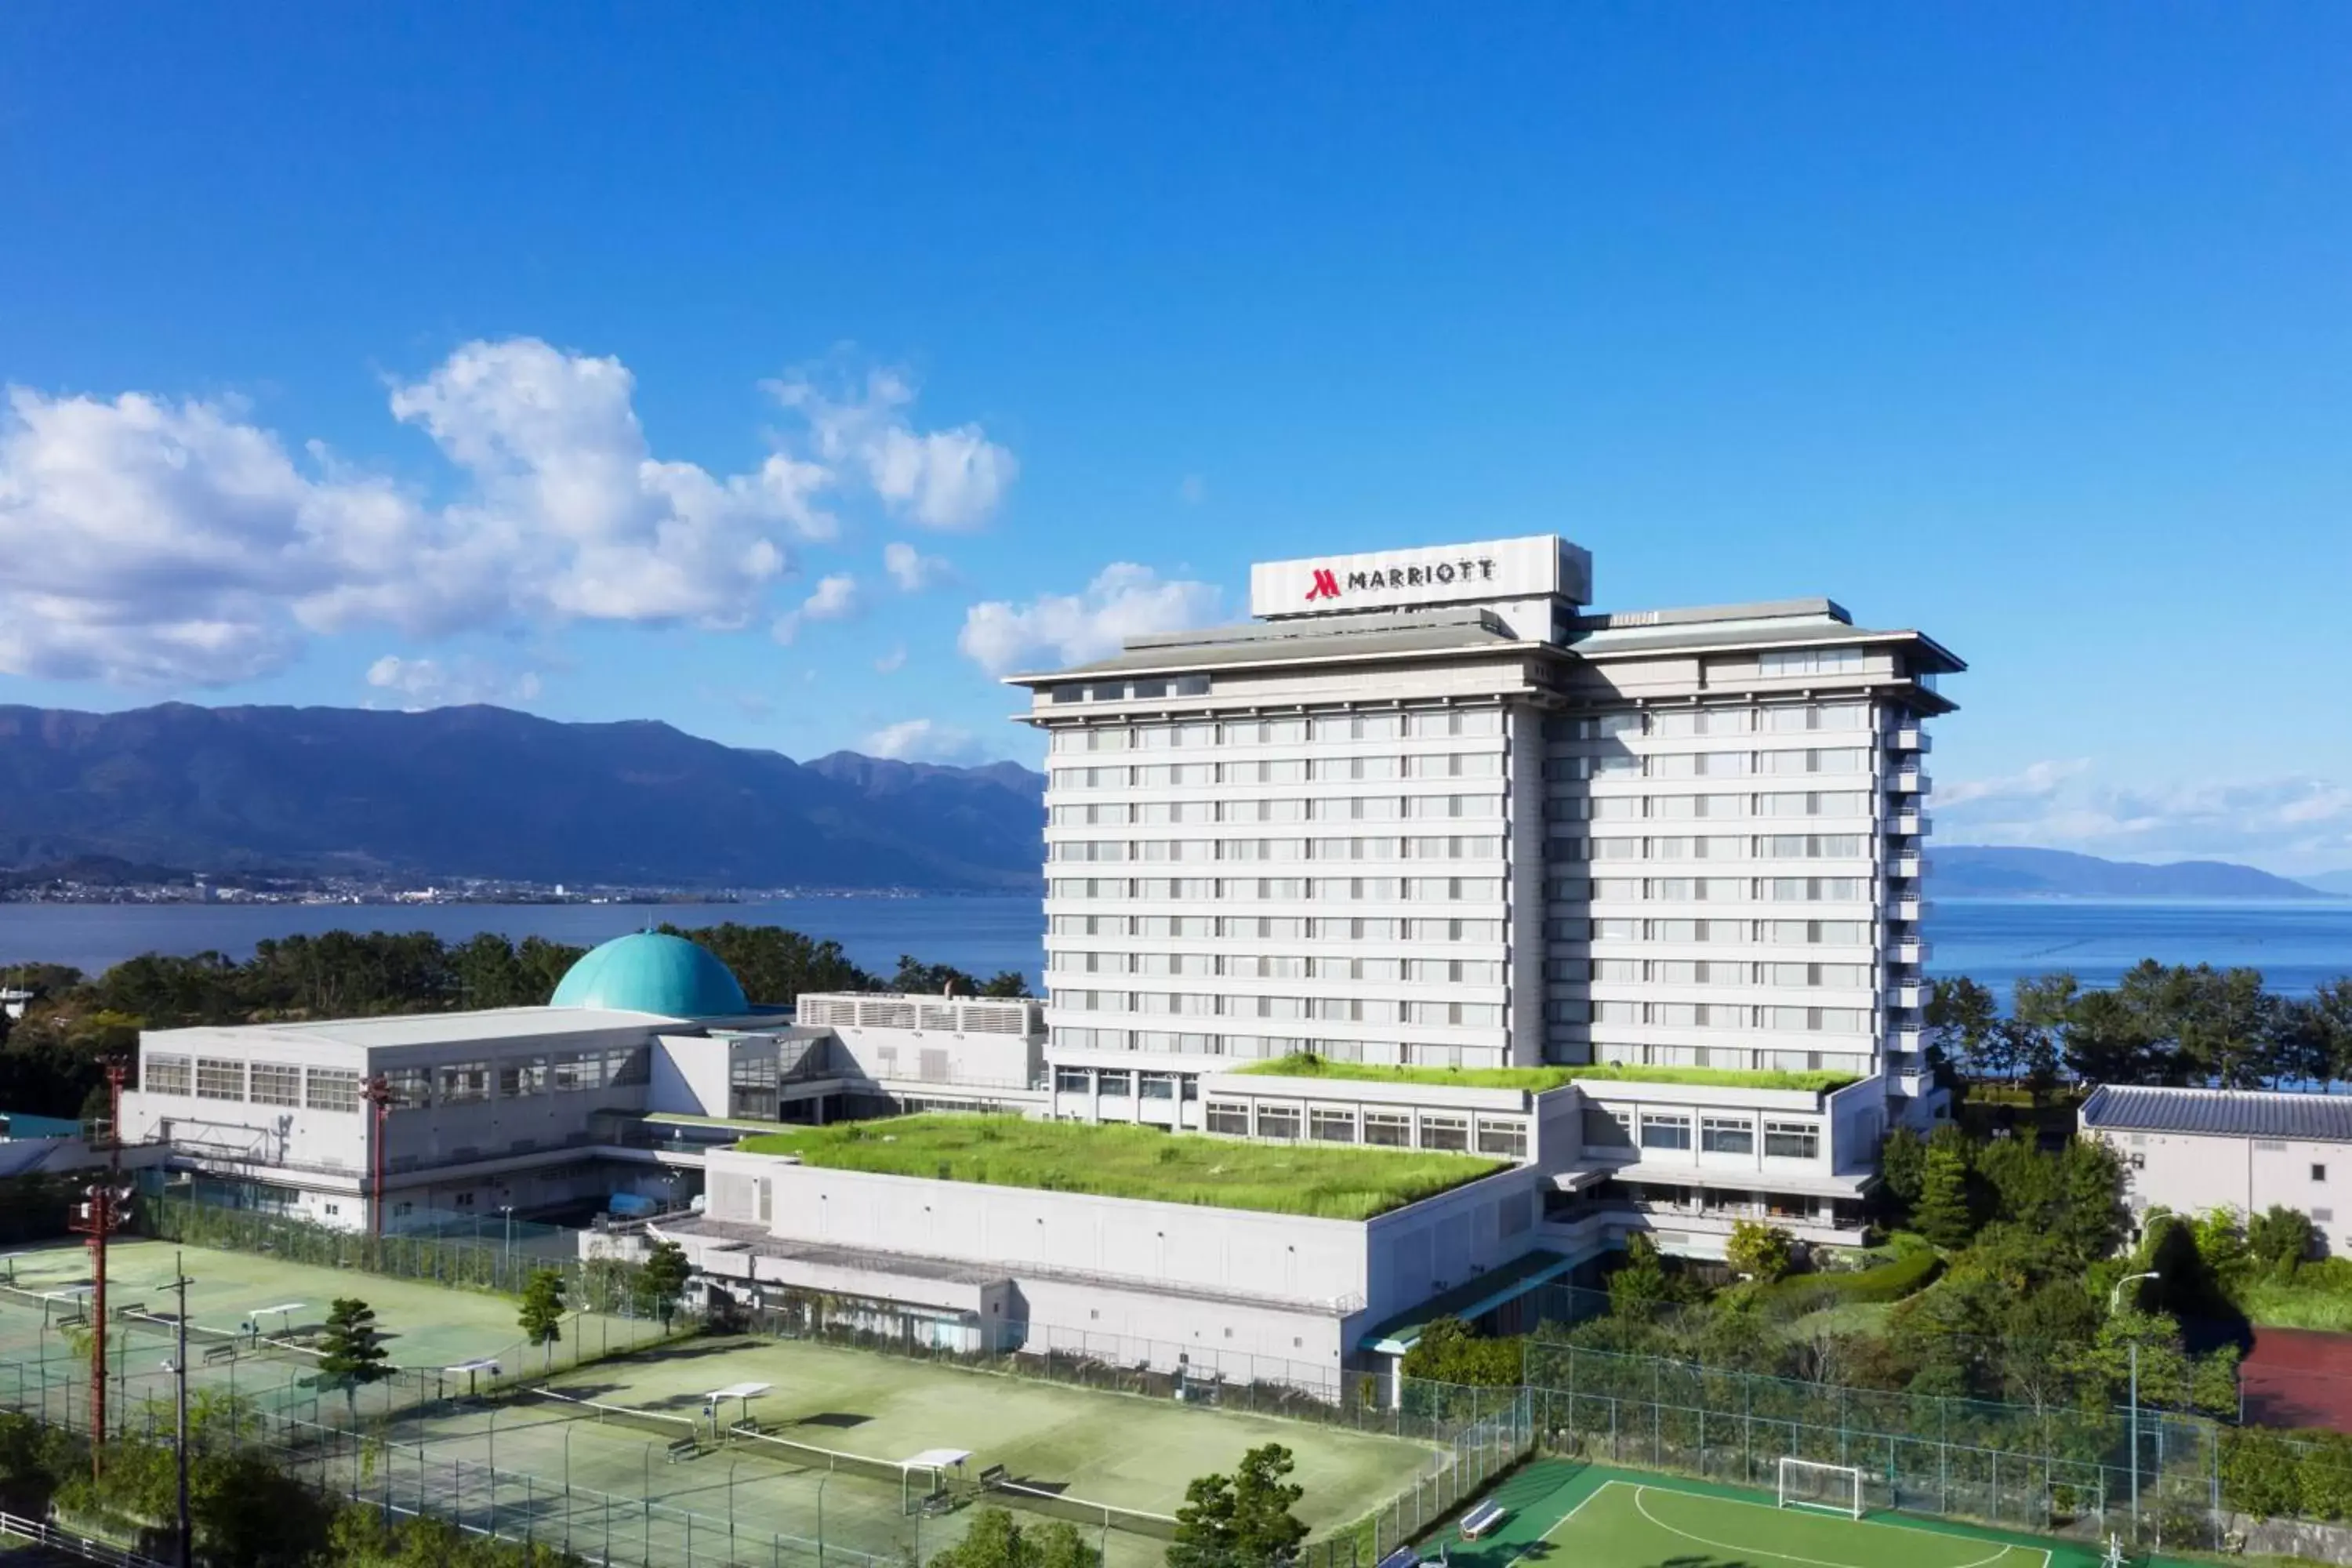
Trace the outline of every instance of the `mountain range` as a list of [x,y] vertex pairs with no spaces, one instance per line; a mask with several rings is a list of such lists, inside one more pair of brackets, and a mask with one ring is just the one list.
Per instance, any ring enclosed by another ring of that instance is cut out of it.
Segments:
[[200,707],[176,703],[110,714],[0,706],[0,868],[118,861],[206,872],[476,878],[651,887],[1026,889],[1039,886],[1043,775],[1009,762],[965,769],[838,753],[806,762],[691,737],[663,722],[563,723],[486,705],[407,712],[320,708]]
[[[457,878],[651,887],[1030,890],[1040,886],[1043,774],[1012,763],[958,768],[837,752],[808,762],[694,738],[661,722],[564,723],[486,705],[420,711],[170,704],[111,714],[0,706],[0,887],[25,880],[26,868],[100,881],[160,880],[193,870],[229,882],[287,876]],[[2222,861],[2145,865],[2042,848],[1935,845],[1930,889],[1935,896],[2316,900],[2352,892],[2352,872],[2306,884]]]
[[2165,898],[2189,900],[2323,900],[2337,895],[2315,884],[2294,880],[2235,863],[2199,860],[2158,864],[2123,862],[2063,851],[2027,847],[1934,845],[1929,848],[1931,897]]

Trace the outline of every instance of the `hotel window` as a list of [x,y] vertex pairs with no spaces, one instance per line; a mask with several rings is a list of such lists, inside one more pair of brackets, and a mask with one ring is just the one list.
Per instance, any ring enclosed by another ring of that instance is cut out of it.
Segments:
[[195,1093],[198,1098],[226,1100],[242,1100],[245,1097],[245,1063],[241,1061],[198,1058],[195,1062]]
[[1466,1152],[1469,1145],[1469,1126],[1467,1118],[1423,1114],[1421,1121],[1420,1147],[1425,1151]]
[[322,1111],[354,1112],[359,1109],[361,1076],[356,1070],[311,1068],[307,1070],[305,1087],[307,1109]]
[[446,1064],[437,1068],[436,1100],[443,1105],[480,1101],[489,1099],[489,1071],[487,1062]]
[[1309,1127],[1311,1138],[1318,1142],[1349,1143],[1356,1142],[1356,1125],[1353,1112],[1347,1110],[1317,1107],[1310,1110]]
[[556,1093],[599,1089],[604,1087],[604,1058],[601,1052],[558,1052],[551,1058],[550,1076],[551,1087]]
[[1613,941],[1638,940],[1640,936],[1640,921],[1628,919],[1604,919],[1591,921],[1590,925],[1590,936],[1591,940]]
[[1481,1154],[1517,1160],[1525,1158],[1527,1152],[1527,1128],[1525,1122],[1481,1119],[1477,1125],[1477,1152]]
[[1759,657],[1759,674],[1766,677],[1856,673],[1864,667],[1863,649],[1853,647],[1832,647],[1766,652]]
[[1107,1098],[1125,1098],[1131,1094],[1130,1073],[1126,1069],[1103,1069],[1097,1072],[1097,1089],[1100,1095]]
[[1299,1139],[1301,1129],[1301,1115],[1299,1108],[1293,1106],[1273,1106],[1259,1104],[1255,1110],[1255,1135],[1262,1139],[1294,1141]]
[[1631,1149],[1633,1145],[1630,1122],[1626,1114],[1588,1105],[1583,1109],[1581,1122],[1582,1142],[1588,1149]]
[[1235,1136],[1246,1136],[1249,1131],[1250,1121],[1248,1108],[1245,1104],[1209,1100],[1204,1104],[1203,1116],[1204,1130],[1210,1132]]
[[1818,1157],[1820,1133],[1818,1124],[1808,1122],[1792,1122],[1767,1121],[1765,1124],[1765,1154],[1769,1157],[1812,1160]]
[[1055,1070],[1055,1089],[1058,1093],[1086,1094],[1091,1090],[1091,1076],[1087,1069],[1080,1068],[1059,1067]]
[[1362,1139],[1365,1144],[1386,1147],[1410,1147],[1412,1141],[1411,1117],[1407,1113],[1366,1110],[1362,1117]]
[[1592,1021],[1597,1024],[1618,1025],[1637,1025],[1643,1023],[1642,1004],[1629,1001],[1596,1000],[1591,1005]]
[[1641,1144],[1645,1149],[1688,1151],[1691,1146],[1691,1129],[1687,1116],[1674,1116],[1643,1112],[1640,1119]]
[[254,1103],[291,1107],[299,1105],[301,1097],[301,1068],[296,1065],[256,1062],[251,1068],[250,1098]]
[[1139,1075],[1139,1098],[1146,1100],[1173,1100],[1175,1096],[1175,1079],[1172,1074],[1144,1072]]
[[402,1110],[423,1108],[430,1102],[429,1069],[419,1068],[401,1068],[389,1070],[383,1075],[390,1093],[392,1109]]
[[1702,1120],[1702,1151],[1709,1152],[1741,1155],[1753,1154],[1755,1146],[1755,1129],[1752,1121],[1708,1117]]
[[152,1054],[144,1058],[142,1063],[142,1087],[147,1093],[184,1096],[190,1094],[192,1085],[190,1058],[175,1055]]

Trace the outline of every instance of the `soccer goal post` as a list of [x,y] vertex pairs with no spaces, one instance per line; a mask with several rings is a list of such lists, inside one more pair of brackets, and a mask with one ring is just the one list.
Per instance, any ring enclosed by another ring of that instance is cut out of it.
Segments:
[[1864,1515],[1863,1471],[1858,1468],[1784,1457],[1779,1461],[1778,1504],[1784,1508],[1804,1508],[1839,1513],[1859,1520]]

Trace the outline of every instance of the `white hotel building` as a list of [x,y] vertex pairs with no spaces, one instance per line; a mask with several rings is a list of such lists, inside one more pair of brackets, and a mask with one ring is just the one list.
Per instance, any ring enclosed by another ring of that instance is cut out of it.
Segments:
[[1752,1194],[1759,1156],[1811,1154],[1827,1168],[1815,1197],[1858,1197],[1885,1126],[1944,1113],[1921,1055],[1926,720],[1951,710],[1936,683],[1962,663],[1918,631],[1864,629],[1829,600],[1590,615],[1590,556],[1560,539],[1540,538],[1264,564],[1252,573],[1253,624],[1133,639],[1113,658],[1015,679],[1049,740],[1047,1019],[1057,1114],[1096,1119],[1108,1089],[1141,1119],[1234,1132],[1234,1106],[1203,1096],[1202,1074],[1302,1051],[1339,1062],[1468,1068],[1591,1064],[1851,1074],[1832,1124],[1769,1114],[1786,1089],[1584,1083],[1583,1163],[1625,1165],[1646,1208],[1704,1213],[1721,1164]]

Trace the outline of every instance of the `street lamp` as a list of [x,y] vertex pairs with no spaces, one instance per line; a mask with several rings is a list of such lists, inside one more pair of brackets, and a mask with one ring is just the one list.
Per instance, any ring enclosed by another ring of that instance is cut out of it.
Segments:
[[[2130,1370],[2129,1420],[2131,1459],[2131,1511],[2135,1540],[2137,1534],[2139,1506],[2139,1443],[2137,1393],[2137,1382],[2138,1345],[2136,1338],[2129,1342]],[[2138,1281],[2158,1278],[2158,1272],[2153,1270],[2130,1274],[2118,1280],[2111,1291],[2110,1316],[2118,1309],[2121,1293],[2125,1287]]]
[[511,1289],[511,1257],[513,1205],[500,1205],[499,1211],[504,1218],[504,1242],[502,1269],[502,1283],[508,1288]]

